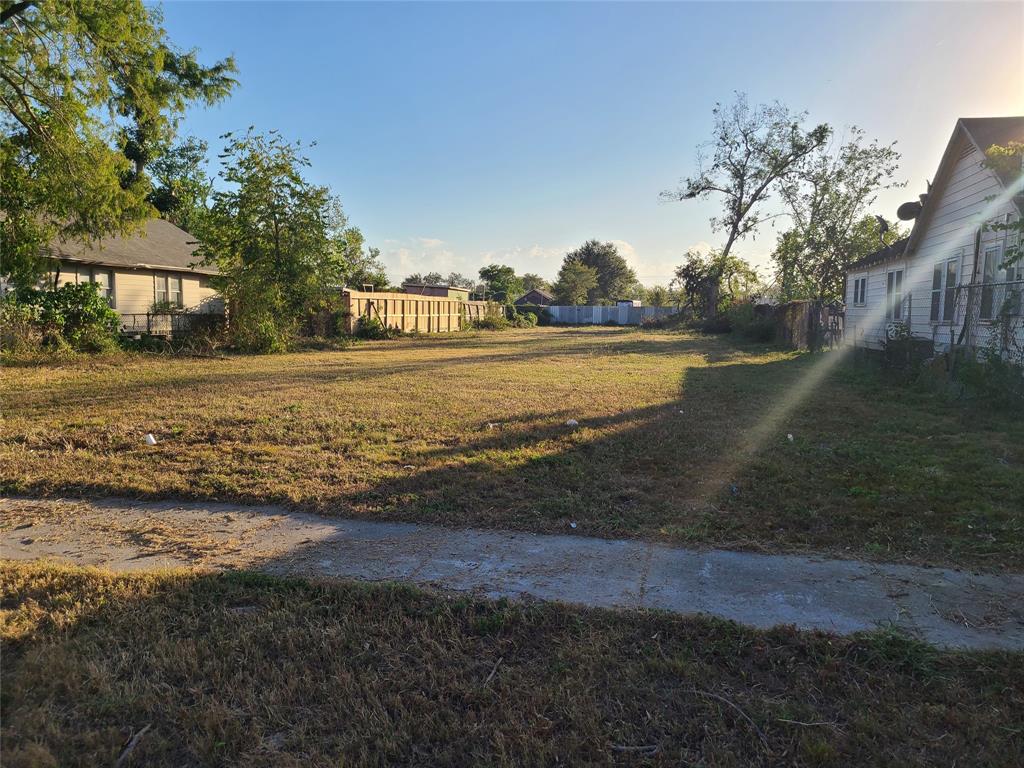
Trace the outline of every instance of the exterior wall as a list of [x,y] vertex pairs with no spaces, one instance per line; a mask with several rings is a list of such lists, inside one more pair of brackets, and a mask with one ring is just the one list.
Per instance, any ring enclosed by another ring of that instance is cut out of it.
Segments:
[[491,314],[500,313],[500,306],[491,302],[476,302],[444,296],[428,296],[405,293],[379,292],[361,292],[346,289],[343,294],[345,315],[344,332],[351,334],[356,332],[359,320],[363,317],[378,318],[386,327],[405,332],[433,333],[458,331],[462,329],[467,319],[478,319]]
[[599,324],[612,323],[620,325],[639,325],[644,319],[664,317],[677,313],[677,309],[673,307],[642,307],[618,306],[568,306],[552,305],[545,308],[550,314],[552,322],[572,324]]
[[[944,292],[940,302],[939,322],[931,322],[931,305],[933,272],[936,265],[957,258],[957,284],[961,286],[980,281],[985,249],[994,246],[1006,249],[1006,233],[998,231],[983,231],[976,274],[974,241],[976,233],[987,222],[1000,221],[1017,213],[1010,202],[992,208],[990,200],[1004,192],[994,173],[981,166],[983,155],[962,135],[953,150],[958,159],[937,193],[940,198],[932,206],[913,251],[905,257],[848,273],[846,299],[846,340],[859,345],[880,348],[885,337],[886,273],[893,269],[903,268],[904,319],[914,336],[933,340],[938,350],[948,349],[951,337],[957,338],[964,313],[958,312],[952,322],[942,322],[942,304],[946,299]],[[868,278],[864,306],[854,305],[854,288],[857,278]],[[997,283],[1006,280],[1005,275],[1001,270],[996,276]]]
[[[115,308],[121,315],[149,313],[156,299],[156,277],[169,275],[182,278],[182,291],[185,311],[224,313],[223,300],[211,286],[209,276],[190,273],[152,270],[137,270],[112,267]],[[78,269],[90,266],[73,262],[62,262],[57,286],[78,282]],[[95,269],[107,269],[96,265]]]

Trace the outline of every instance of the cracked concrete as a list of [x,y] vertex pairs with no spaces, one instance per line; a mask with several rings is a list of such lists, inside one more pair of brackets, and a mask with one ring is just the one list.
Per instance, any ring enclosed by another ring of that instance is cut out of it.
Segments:
[[682,549],[635,540],[604,540],[575,535],[538,535],[519,532],[447,529],[434,526],[326,518],[277,508],[205,503],[0,499],[0,556],[14,560],[51,559],[124,571],[171,567],[251,568],[284,575],[406,581],[424,586],[478,593],[489,597],[532,598],[615,608],[656,608],[684,614],[702,613],[762,628],[782,624],[843,634],[892,625],[935,645],[952,648],[1024,650],[1024,574],[977,574],[947,569],[871,563],[816,557]]

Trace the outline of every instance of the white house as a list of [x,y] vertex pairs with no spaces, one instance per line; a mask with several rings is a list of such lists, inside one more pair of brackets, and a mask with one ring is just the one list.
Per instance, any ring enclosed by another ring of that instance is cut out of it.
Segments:
[[845,335],[848,342],[879,349],[888,336],[908,332],[915,337],[932,341],[937,351],[948,350],[951,345],[996,346],[1004,356],[1024,360],[1024,327],[1021,296],[1024,289],[1024,263],[1003,267],[1004,253],[1016,242],[1009,233],[991,228],[992,224],[1016,221],[1024,211],[1024,176],[1021,168],[997,172],[984,166],[985,151],[994,145],[1004,146],[1012,141],[1024,142],[1024,117],[962,118],[957,123],[928,192],[920,202],[900,206],[901,218],[915,218],[911,235],[850,265],[847,271]]

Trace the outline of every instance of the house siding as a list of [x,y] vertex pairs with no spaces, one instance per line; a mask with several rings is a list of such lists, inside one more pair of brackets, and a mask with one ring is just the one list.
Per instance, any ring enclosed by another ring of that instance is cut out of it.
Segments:
[[[113,274],[115,308],[121,315],[149,313],[156,299],[156,276],[171,275],[181,277],[184,309],[188,311],[220,313],[224,311],[222,297],[211,287],[209,276],[170,271],[95,267],[97,269],[109,269]],[[62,260],[58,285],[78,282],[78,268],[92,266]]]
[[[989,211],[990,200],[1004,191],[994,173],[982,166],[984,156],[961,132],[953,150],[957,159],[947,179],[936,191],[939,197],[936,205],[933,200],[929,218],[919,224],[924,227],[913,250],[902,258],[874,265],[866,269],[852,270],[848,273],[846,327],[848,340],[859,345],[880,348],[885,337],[886,272],[895,268],[904,268],[903,294],[909,305],[909,315],[904,318],[914,336],[933,340],[939,350],[949,349],[951,336],[957,336],[958,328],[942,322],[931,322],[931,299],[933,272],[936,265],[955,257],[961,256],[957,269],[958,285],[971,283],[974,270],[974,244],[976,232],[983,226],[982,214],[988,223],[1016,215],[1016,209],[1008,202]],[[1005,248],[1006,234],[999,231],[983,231],[980,253],[995,243]],[[868,275],[865,306],[854,306],[853,294],[856,278]]]

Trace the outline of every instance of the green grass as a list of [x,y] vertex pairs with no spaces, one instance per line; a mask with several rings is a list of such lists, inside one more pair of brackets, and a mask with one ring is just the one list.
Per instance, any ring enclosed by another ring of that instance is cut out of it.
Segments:
[[842,638],[781,628],[766,632],[744,629],[730,623],[649,612],[623,613],[444,596],[391,585],[314,584],[240,573],[215,575],[179,572],[119,576],[91,569],[0,562],[0,637],[4,646],[4,682],[1,701],[4,767],[113,765],[134,733],[148,727],[123,764],[140,766],[587,765],[827,766],[1021,765],[1024,760],[1024,666],[1018,653],[942,653],[886,632]]
[[[824,358],[757,347],[736,348],[726,338],[609,328],[546,329],[363,343],[346,350],[217,359],[134,356],[3,370],[0,391],[5,412],[0,437],[0,488],[8,493],[101,495],[276,502],[327,514],[544,531],[567,531],[596,536],[636,536],[673,542],[783,551],[822,551],[857,557],[1014,569],[1024,569],[1024,419],[883,381],[875,374],[842,363],[819,378]],[[159,446],[143,445],[146,432],[157,434]]]

